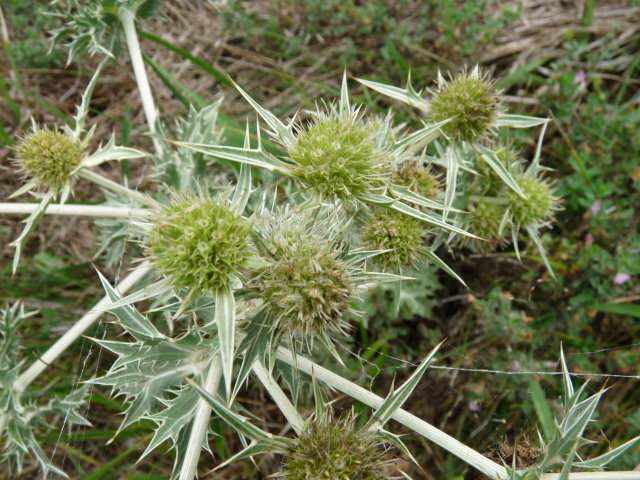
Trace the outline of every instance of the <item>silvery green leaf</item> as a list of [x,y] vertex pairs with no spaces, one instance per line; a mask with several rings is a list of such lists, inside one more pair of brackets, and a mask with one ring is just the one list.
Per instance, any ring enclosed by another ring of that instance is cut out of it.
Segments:
[[381,428],[376,432],[376,437],[385,442],[395,447],[399,450],[411,461],[420,468],[420,465],[411,453],[407,446],[402,441],[399,435],[394,434]]
[[272,113],[262,107],[238,85],[234,82],[232,82],[241,95],[245,98],[261,117],[269,126],[274,134],[286,145],[292,145],[295,141],[295,136],[292,131],[290,125],[289,127],[285,125]]
[[380,406],[374,411],[365,428],[372,430],[376,430],[385,424],[404,403],[414,390],[427,369],[435,354],[442,344],[441,342],[425,357],[419,366],[410,377],[406,380],[404,384],[395,391],[392,389]]
[[252,441],[249,445],[220,464],[215,467],[212,471],[216,471],[231,464],[232,463],[239,460],[257,455],[271,453],[286,454],[288,450],[274,446],[274,444],[267,442],[258,442]]
[[150,285],[146,286],[135,292],[101,308],[100,311],[108,311],[125,306],[130,305],[134,303],[152,298],[172,290],[173,287],[168,279],[164,278]]
[[492,150],[482,145],[477,144],[476,147],[481,154],[480,156],[508,187],[515,191],[520,196],[526,200],[527,199],[523,192],[512,175],[503,163]]
[[536,246],[539,253],[547,270],[553,279],[556,279],[556,277],[552,267],[546,254],[546,251],[539,235],[536,227],[532,225],[525,226],[525,228]]
[[616,458],[635,445],[640,442],[640,436],[638,436],[604,454],[594,458],[582,461],[575,462],[573,465],[580,468],[587,468],[591,469],[600,468],[605,466]]
[[424,124],[424,127],[408,135],[402,137],[394,143],[394,147],[400,151],[402,155],[410,155],[422,150],[430,143],[441,135],[440,127],[444,125],[450,121],[450,118],[434,124]]
[[282,171],[286,169],[286,165],[271,154],[261,149],[249,149],[219,145],[212,145],[175,141],[174,143],[179,146],[191,149],[209,156],[228,160],[240,163],[244,163],[271,171]]
[[214,320],[217,326],[220,345],[220,353],[225,389],[230,400],[232,394],[231,384],[232,386],[233,364],[235,357],[235,299],[232,291],[228,288],[215,293],[215,309]]
[[436,210],[447,210],[453,212],[457,212],[461,213],[461,211],[452,207],[448,207],[440,203],[415,193],[407,187],[400,186],[391,184],[388,188],[388,191],[399,200],[410,203],[412,203]]
[[108,142],[105,146],[100,146],[94,153],[82,160],[80,164],[72,174],[83,168],[90,168],[111,160],[119,160],[139,158],[147,156],[147,154],[133,148],[115,145],[115,137],[112,135]]
[[12,199],[22,195],[37,188],[39,184],[37,180],[33,179],[31,179],[17,190],[7,197],[8,199]]
[[210,405],[215,413],[231,427],[237,432],[258,443],[267,443],[273,445],[275,449],[285,449],[291,444],[292,440],[287,438],[276,435],[266,432],[252,424],[249,419],[235,412],[228,407],[196,383],[189,379],[187,379],[192,388]]
[[410,80],[408,83],[407,88],[401,88],[367,80],[361,79],[357,79],[358,82],[376,91],[392,98],[403,102],[424,111],[428,111],[430,104],[415,91],[411,85]]
[[[82,96],[81,104],[77,108],[74,118],[75,127],[69,132],[73,139],[77,141],[81,141],[89,108],[91,97],[99,76],[103,67],[106,63],[108,59],[103,59],[97,68]],[[67,126],[64,130],[70,130]]]
[[16,274],[22,250],[29,236],[35,228],[43,215],[46,209],[53,199],[56,193],[52,191],[47,191],[40,199],[37,208],[24,220],[22,222],[25,226],[19,236],[12,242],[8,245],[15,247],[15,251],[12,266],[12,275]]
[[232,207],[237,214],[242,214],[248,202],[251,191],[251,184],[252,180],[250,167],[246,163],[242,163],[240,167],[240,172],[231,203]]
[[256,359],[263,361],[267,351],[267,347],[271,339],[270,329],[272,328],[267,319],[267,314],[262,310],[251,319],[249,325],[244,328],[245,337],[242,340],[238,348],[238,353],[243,356],[241,365],[236,377],[236,381],[231,398],[235,398],[239,390],[247,378]]
[[447,162],[446,173],[446,182],[445,199],[444,204],[446,208],[442,216],[442,220],[446,221],[448,215],[448,211],[452,206],[455,198],[457,185],[458,170],[460,162],[458,149],[453,148],[447,148],[445,151],[445,158]]
[[498,127],[527,128],[533,127],[547,123],[550,119],[520,115],[503,113],[498,115],[495,124]]
[[[116,316],[123,327],[129,333],[137,340],[141,341],[164,338],[165,336],[157,330],[155,326],[144,316],[140,314],[137,310],[128,305],[121,306],[123,307],[109,309]],[[100,272],[96,269],[102,285],[111,302],[115,302],[122,298],[118,292],[113,288]]]
[[174,390],[175,396],[170,399],[159,401],[167,408],[146,417],[158,425],[154,433],[154,435],[140,459],[146,456],[167,440],[171,440],[172,444],[176,444],[183,429],[191,423],[196,412],[195,406],[199,397],[193,389],[184,387],[178,390]]
[[571,379],[562,347],[561,346],[560,355],[560,361],[563,374],[564,397],[564,401],[565,411],[567,410],[568,403],[570,398],[574,395],[574,388]]
[[424,252],[424,255],[432,261],[436,265],[457,280],[463,285],[467,287],[466,283],[462,279],[459,275],[458,275],[442,260],[431,250],[429,249]]
[[315,376],[312,371],[312,387],[314,396],[315,412],[315,418],[312,420],[316,422],[321,422],[325,421],[328,417],[328,408],[327,404],[324,400],[319,384]]
[[340,95],[339,106],[339,112],[341,117],[349,115],[350,111],[349,97],[347,81],[346,69],[344,70],[342,79]]
[[480,238],[458,227],[449,224],[439,219],[425,213],[401,202],[397,201],[388,206],[389,208],[408,215],[420,220],[426,223],[443,229],[449,231],[473,238]]

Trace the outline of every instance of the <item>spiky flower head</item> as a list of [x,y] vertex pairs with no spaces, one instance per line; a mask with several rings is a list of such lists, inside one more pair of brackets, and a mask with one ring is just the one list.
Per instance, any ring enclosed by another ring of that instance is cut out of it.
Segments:
[[84,157],[84,146],[67,135],[53,130],[35,128],[33,132],[22,138],[16,148],[17,157],[15,163],[27,177],[33,180],[39,186],[58,192],[70,181],[71,174],[80,164]]
[[346,325],[342,317],[348,309],[356,285],[352,265],[340,258],[340,250],[335,247],[336,238],[331,236],[337,221],[334,216],[318,220],[311,211],[296,213],[286,209],[270,214],[265,214],[256,220],[256,246],[267,262],[266,266],[257,271],[248,283],[260,296],[266,308],[274,317],[274,330],[296,340],[310,348],[314,338],[319,337],[327,341],[337,334],[343,335]]
[[393,174],[392,178],[392,182],[398,185],[407,187],[412,191],[426,198],[434,199],[440,191],[438,178],[427,168],[423,166],[417,161],[406,161],[399,165]]
[[357,109],[350,108],[346,110],[332,107],[325,111],[318,111],[309,125],[301,130],[288,150],[290,159],[293,163],[290,174],[322,199],[330,200],[339,199],[347,202],[356,200],[373,190],[380,189],[383,184],[384,173],[388,155],[387,147],[375,123],[367,123]]
[[425,228],[421,221],[398,212],[388,209],[378,208],[363,230],[362,238],[364,247],[370,250],[389,250],[373,257],[373,262],[381,267],[383,271],[396,272],[415,266],[420,263],[426,250],[424,243]]
[[384,445],[369,431],[357,429],[355,423],[356,417],[351,413],[336,421],[324,420],[316,420],[307,424],[305,429],[297,439],[284,459],[281,473],[278,475],[291,480],[386,480],[384,471],[393,461]]
[[248,237],[251,230],[250,224],[229,208],[223,200],[200,196],[182,194],[173,198],[170,204],[156,214],[156,221],[148,236],[147,254],[152,260],[159,272],[169,278],[175,288],[187,288],[192,292],[212,293],[227,287],[232,276],[244,267],[250,255]]
[[441,127],[442,131],[454,141],[474,142],[486,136],[500,109],[501,103],[500,94],[495,85],[495,81],[476,67],[470,72],[464,71],[456,77],[446,80],[440,75],[438,76],[437,89],[431,92],[432,98],[429,111],[431,118],[435,123],[450,119],[450,121]]
[[465,216],[465,228],[479,237],[481,239],[473,239],[461,237],[459,239],[462,244],[470,247],[477,251],[485,253],[491,252],[506,241],[503,223],[506,211],[506,206],[498,203],[480,201],[470,206],[469,211]]
[[509,208],[515,224],[525,226],[542,224],[549,220],[558,208],[558,200],[554,195],[552,188],[545,180],[534,177],[528,176],[523,176],[516,179],[517,184],[525,195],[526,199],[521,197],[511,190],[508,191],[509,204]]

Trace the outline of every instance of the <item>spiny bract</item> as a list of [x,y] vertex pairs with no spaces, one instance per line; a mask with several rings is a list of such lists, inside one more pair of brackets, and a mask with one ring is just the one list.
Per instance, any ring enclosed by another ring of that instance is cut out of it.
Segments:
[[17,156],[16,163],[23,171],[26,176],[32,178],[41,186],[55,190],[60,190],[69,179],[70,175],[78,166],[84,158],[83,146],[65,134],[45,129],[37,129],[21,140],[16,149]]
[[386,480],[384,469],[391,463],[386,449],[369,433],[355,428],[353,415],[335,422],[319,421],[310,423],[298,438],[283,462],[283,471],[280,475],[290,480]]
[[481,74],[475,69],[470,73],[464,72],[457,77],[446,81],[440,77],[437,91],[433,92],[433,96],[430,107],[431,118],[435,123],[450,119],[450,121],[441,127],[443,132],[453,140],[472,142],[484,137],[493,123],[500,108],[501,102],[499,94],[495,87],[495,82],[489,79],[486,75]]
[[169,278],[174,287],[187,288],[194,291],[211,293],[228,286],[231,276],[242,268],[250,255],[247,238],[251,229],[248,223],[222,203],[212,198],[183,195],[177,197],[157,215],[157,221],[149,234],[147,254],[151,257],[158,271]]
[[556,208],[556,199],[550,186],[542,180],[530,177],[521,177],[516,179],[519,186],[527,198],[522,198],[513,191],[509,191],[510,209],[515,224],[524,226],[529,225],[538,224],[548,219]]
[[381,187],[387,154],[386,150],[377,143],[377,129],[371,124],[366,123],[358,112],[351,112],[342,115],[335,110],[328,113],[318,112],[310,126],[300,132],[288,153],[294,164],[291,168],[291,176],[299,180],[322,199],[332,200],[336,198],[346,201],[357,199],[370,191]]
[[384,271],[397,272],[403,268],[415,266],[422,259],[425,249],[423,238],[425,230],[423,224],[418,220],[396,211],[385,209],[378,209],[374,215],[369,221],[363,231],[363,245],[370,250],[390,250],[373,257],[373,262],[380,266]]

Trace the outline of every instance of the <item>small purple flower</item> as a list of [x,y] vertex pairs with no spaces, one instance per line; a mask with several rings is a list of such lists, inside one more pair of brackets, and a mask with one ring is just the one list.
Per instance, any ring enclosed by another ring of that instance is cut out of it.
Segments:
[[590,208],[590,211],[592,215],[594,215],[598,213],[601,210],[602,206],[602,200],[598,199],[594,201]]
[[592,234],[590,233],[588,233],[585,235],[584,244],[585,249],[587,249],[591,247],[594,243],[594,238]]
[[478,402],[474,400],[468,402],[468,407],[469,411],[473,412],[477,412],[476,413],[481,411],[481,408]]
[[585,71],[581,69],[575,75],[573,81],[574,84],[578,84],[581,90],[587,89],[586,88],[586,73]]
[[629,275],[625,273],[618,273],[614,276],[613,283],[615,285],[621,285],[625,283],[631,279],[630,275]]

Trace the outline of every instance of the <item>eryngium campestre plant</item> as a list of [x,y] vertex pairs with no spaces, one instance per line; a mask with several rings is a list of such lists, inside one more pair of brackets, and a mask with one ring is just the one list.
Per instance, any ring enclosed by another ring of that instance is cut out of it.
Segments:
[[429,111],[432,121],[439,122],[450,119],[442,128],[443,132],[453,140],[471,142],[486,137],[495,120],[501,105],[501,97],[495,85],[495,81],[477,67],[470,72],[464,71],[460,74],[447,80],[439,73],[436,90],[431,91],[432,97]]
[[355,427],[356,417],[351,413],[337,420],[326,418],[307,422],[305,430],[295,440],[283,461],[282,472],[277,475],[290,480],[383,480],[387,478],[385,471],[394,461],[388,450],[372,432]]
[[251,230],[250,224],[244,220],[220,199],[184,194],[174,197],[169,205],[161,209],[156,215],[156,220],[148,236],[147,256],[151,258],[158,271],[169,279],[172,285],[177,288],[187,288],[194,293],[212,293],[228,287],[231,277],[242,268],[249,257],[249,246],[247,238]]
[[16,148],[16,156],[15,163],[27,179],[36,181],[37,186],[57,192],[61,191],[65,185],[69,183],[72,172],[79,166],[84,156],[84,145],[67,135],[54,130],[36,128],[19,142]]

